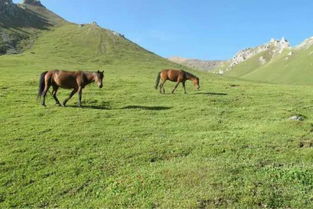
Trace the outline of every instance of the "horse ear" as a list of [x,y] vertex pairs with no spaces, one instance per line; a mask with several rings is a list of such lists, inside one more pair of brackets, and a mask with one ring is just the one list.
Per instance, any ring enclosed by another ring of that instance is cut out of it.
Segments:
[[104,73],[104,71],[100,72],[103,73]]
[[97,73],[101,73],[100,72],[98,69]]

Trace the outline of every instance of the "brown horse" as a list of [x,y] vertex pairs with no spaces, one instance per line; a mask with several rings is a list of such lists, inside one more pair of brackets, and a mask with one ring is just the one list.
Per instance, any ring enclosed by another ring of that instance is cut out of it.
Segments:
[[[200,89],[199,78],[192,74],[182,70],[165,69],[158,73],[157,79],[156,80],[155,89],[157,89],[159,85],[160,91],[160,93],[165,93],[164,84],[167,81],[165,80],[169,80],[177,83],[172,91],[173,94],[181,81],[182,84],[184,89],[184,93],[186,94],[186,90],[185,85],[186,80],[191,80],[198,91]],[[161,80],[161,84],[160,81],[160,79]]]
[[61,105],[57,97],[57,92],[60,87],[66,89],[73,89],[73,90],[68,98],[63,101],[63,106],[66,106],[66,104],[77,91],[79,95],[78,100],[78,106],[81,106],[82,90],[85,86],[95,81],[100,89],[104,85],[102,84],[103,78],[103,71],[92,72],[76,71],[68,71],[54,70],[52,71],[47,71],[42,73],[40,77],[38,97],[43,97],[41,104],[46,107],[45,98],[48,91],[51,85],[53,88],[52,94],[57,104],[61,106]]

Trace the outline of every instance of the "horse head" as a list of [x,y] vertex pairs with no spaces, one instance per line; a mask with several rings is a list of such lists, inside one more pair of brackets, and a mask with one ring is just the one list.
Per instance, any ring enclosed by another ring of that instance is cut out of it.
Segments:
[[200,88],[200,81],[198,77],[196,77],[193,79],[193,83],[197,90],[201,89]]
[[95,81],[100,89],[101,87],[102,89],[103,85],[104,71],[99,71],[99,70],[96,72]]

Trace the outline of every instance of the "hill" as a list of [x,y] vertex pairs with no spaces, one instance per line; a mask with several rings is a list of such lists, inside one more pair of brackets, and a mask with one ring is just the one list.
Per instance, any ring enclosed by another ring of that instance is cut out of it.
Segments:
[[26,52],[22,54],[30,59],[40,60],[52,55],[55,60],[60,60],[68,62],[83,62],[92,60],[99,65],[104,64],[108,64],[114,62],[128,62],[132,61],[137,62],[143,61],[150,62],[158,62],[171,63],[149,51],[148,51],[129,40],[123,35],[111,30],[102,28],[95,23],[87,24],[75,24],[67,21],[50,11],[42,5],[40,1],[34,0],[24,0],[22,4],[15,4],[10,0],[1,1],[0,8],[1,15],[0,28],[0,46],[2,54],[13,54]]
[[171,57],[167,59],[169,60],[182,65],[187,66],[191,68],[200,70],[205,71],[209,71],[213,70],[213,69],[218,67],[224,61],[216,60],[204,60],[194,59],[190,59],[179,57]]
[[31,47],[39,33],[44,30],[47,30],[53,26],[59,25],[65,22],[62,18],[56,15],[44,7],[40,2],[32,0],[26,0],[21,4],[15,4],[10,0],[0,0],[0,35],[0,54],[10,54],[21,53],[22,51]]
[[220,67],[215,69],[216,73],[224,74],[228,76],[257,81],[264,82],[287,84],[312,84],[313,80],[312,79],[313,74],[312,67],[312,38],[307,39],[303,43],[296,47],[290,47],[288,41],[283,38],[282,40],[272,40],[268,43],[257,47],[244,50],[238,53],[229,61],[224,63]]

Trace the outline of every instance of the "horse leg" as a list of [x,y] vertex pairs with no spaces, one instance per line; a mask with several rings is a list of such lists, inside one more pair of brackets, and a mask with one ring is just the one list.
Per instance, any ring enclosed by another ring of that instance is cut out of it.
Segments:
[[81,107],[81,103],[82,93],[82,89],[83,88],[79,87],[78,92],[78,106]]
[[68,98],[64,100],[63,105],[64,106],[66,106],[66,104],[72,97],[77,91],[76,87],[70,94]]
[[53,97],[55,100],[57,105],[61,106],[61,104],[58,99],[57,96],[57,92],[59,87],[57,86],[53,86],[53,90],[52,93]]
[[46,95],[50,87],[50,84],[48,80],[45,81],[45,86],[44,90],[42,94],[42,103],[40,103],[44,106],[46,106],[45,101]]
[[167,80],[162,80],[161,84],[160,85],[160,93],[163,94],[161,93],[165,94],[165,90],[164,85],[166,81]]
[[185,95],[186,93],[185,81],[183,81],[182,83],[184,90]]
[[180,82],[179,80],[172,91],[172,93],[173,95]]

